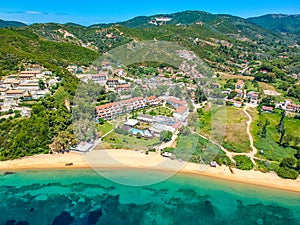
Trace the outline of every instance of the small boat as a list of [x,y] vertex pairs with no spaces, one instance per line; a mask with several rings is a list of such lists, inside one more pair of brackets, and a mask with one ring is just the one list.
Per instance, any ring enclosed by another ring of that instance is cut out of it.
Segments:
[[168,152],[163,152],[162,155],[164,157],[171,157],[172,155],[172,153]]

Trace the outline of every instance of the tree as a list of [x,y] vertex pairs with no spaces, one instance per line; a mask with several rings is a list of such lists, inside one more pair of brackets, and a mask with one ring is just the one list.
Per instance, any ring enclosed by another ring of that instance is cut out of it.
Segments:
[[40,89],[43,90],[46,88],[45,85],[44,81],[43,80],[39,80],[38,83]]
[[295,156],[295,158],[299,160],[300,158],[300,148],[298,148],[297,151],[294,156]]
[[300,173],[300,159],[297,160],[297,164],[296,168],[299,173]]
[[281,145],[284,136],[285,134],[285,129],[284,122],[285,116],[285,112],[283,109],[281,113],[281,118],[279,124],[277,126],[277,130],[280,135],[280,139],[279,142]]
[[184,126],[183,125],[180,129],[180,134],[184,135],[182,136],[187,136],[191,134],[191,132],[189,128],[190,127]]
[[267,127],[270,123],[268,120],[267,118],[262,128],[261,135],[260,134],[261,138],[266,138],[267,134]]
[[112,92],[108,93],[108,97],[107,95],[108,98],[109,103],[110,102],[114,102],[117,98],[117,97],[116,93]]
[[170,141],[172,138],[172,132],[168,131],[162,131],[160,134],[160,141],[165,142]]
[[54,138],[52,144],[49,145],[52,151],[59,152],[66,150],[70,150],[70,147],[75,145],[77,144],[77,140],[74,135],[74,134],[69,133],[65,131],[63,131],[59,133],[57,137]]
[[197,87],[197,88],[195,92],[195,98],[197,103],[200,103],[207,100],[207,98],[204,93],[201,87]]
[[235,91],[234,91],[230,92],[230,94],[228,95],[228,99],[233,99],[237,96],[237,92]]
[[279,166],[282,167],[286,167],[292,169],[294,169],[296,165],[297,161],[294,157],[290,157],[286,158],[282,159],[282,160]]
[[106,121],[102,118],[99,118],[98,120],[100,125],[103,125],[105,122]]

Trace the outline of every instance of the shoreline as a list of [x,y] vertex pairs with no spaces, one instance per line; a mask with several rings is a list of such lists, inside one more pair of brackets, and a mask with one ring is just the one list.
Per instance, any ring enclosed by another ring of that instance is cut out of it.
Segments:
[[[263,173],[259,171],[244,171],[233,168],[234,175],[230,172],[229,168],[225,166],[209,167],[204,171],[200,171],[200,165],[193,163],[181,163],[176,160],[172,160],[161,156],[157,153],[152,152],[147,155],[141,151],[125,150],[120,149],[118,150],[113,150],[91,151],[94,153],[90,155],[85,155],[81,153],[72,152],[63,154],[45,154],[30,156],[19,159],[0,162],[0,171],[4,172],[34,170],[66,170],[95,169],[109,169],[113,170],[124,169],[154,170],[159,171],[193,175],[197,176],[214,178],[215,179],[240,183],[293,192],[300,193],[300,177],[296,180],[286,180],[279,177],[274,173]],[[102,161],[97,161],[93,162],[89,157],[93,159],[98,156]],[[73,163],[73,166],[65,166],[66,163]]]

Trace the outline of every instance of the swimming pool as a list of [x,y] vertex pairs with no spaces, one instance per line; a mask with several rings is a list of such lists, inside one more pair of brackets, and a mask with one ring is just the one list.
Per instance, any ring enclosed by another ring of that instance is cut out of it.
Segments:
[[132,128],[128,131],[131,132],[135,135],[137,135],[139,133],[143,136],[152,137],[152,134],[148,131],[150,130],[141,130],[134,128]]

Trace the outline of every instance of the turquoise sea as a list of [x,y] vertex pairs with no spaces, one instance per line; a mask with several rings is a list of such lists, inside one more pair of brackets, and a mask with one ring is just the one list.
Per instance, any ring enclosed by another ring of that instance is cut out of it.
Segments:
[[[12,225],[46,225],[50,224],[57,225],[92,225],[96,224],[131,225],[178,225],[194,225],[203,224],[212,225],[216,224],[225,225],[240,225],[244,224],[255,225],[274,225],[278,224],[291,225],[300,224],[300,194],[237,183],[199,176],[184,174],[178,174],[163,182],[147,186],[128,186],[119,184],[102,177],[92,170],[72,170],[30,171],[18,171],[13,174],[5,174],[0,172],[0,224]],[[140,170],[108,170],[102,172],[115,180],[122,179],[138,184],[140,180],[157,178],[167,172]]]

